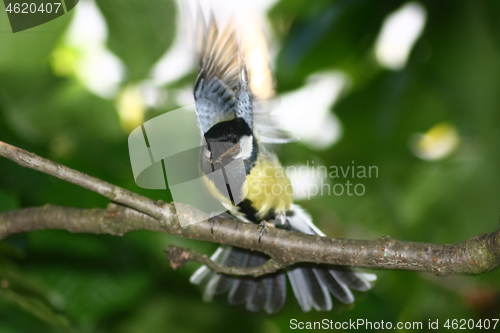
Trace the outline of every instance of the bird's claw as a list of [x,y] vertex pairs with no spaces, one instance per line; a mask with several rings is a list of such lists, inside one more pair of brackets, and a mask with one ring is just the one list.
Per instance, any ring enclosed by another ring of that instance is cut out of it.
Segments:
[[217,220],[227,218],[231,218],[231,215],[225,212],[218,214],[216,214],[212,216],[208,219],[210,223],[211,232],[212,234],[214,233],[213,229],[215,224],[217,221]]
[[213,230],[215,223],[218,218],[218,216],[213,216],[209,218],[209,219],[211,234],[213,234]]
[[263,221],[259,224],[258,228],[262,229],[260,230],[258,242],[260,243],[262,236],[266,233],[268,228],[275,226],[272,224],[267,222],[267,221]]

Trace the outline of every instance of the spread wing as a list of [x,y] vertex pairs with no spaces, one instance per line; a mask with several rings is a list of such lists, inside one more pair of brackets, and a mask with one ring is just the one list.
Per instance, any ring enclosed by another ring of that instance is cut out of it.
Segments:
[[241,49],[237,37],[234,24],[228,24],[225,29],[220,31],[212,15],[208,24],[205,24],[202,13],[198,11],[198,20],[197,25],[198,35],[197,40],[199,56],[199,71],[194,90],[195,102],[200,129],[204,135],[212,126],[222,121],[230,120],[239,117],[243,118],[253,130],[253,121],[251,95],[248,85],[248,76]]
[[[206,133],[212,126],[222,121],[230,120],[239,117],[243,118],[253,132],[258,132],[261,141],[267,143],[284,143],[298,140],[288,132],[280,128],[275,120],[272,112],[278,103],[274,93],[274,81],[270,66],[268,50],[264,36],[259,27],[253,27],[250,34],[243,34],[243,39],[240,44],[234,21],[226,25],[224,29],[219,29],[213,14],[206,25],[202,11],[198,8],[195,41],[199,59],[199,71],[194,90],[195,103],[197,111],[198,120],[202,134]],[[262,86],[257,86],[257,82],[263,82]]]

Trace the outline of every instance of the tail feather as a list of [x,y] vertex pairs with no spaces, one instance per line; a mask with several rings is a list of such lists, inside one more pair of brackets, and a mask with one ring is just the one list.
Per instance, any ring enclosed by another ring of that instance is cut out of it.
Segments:
[[316,271],[320,280],[322,281],[322,284],[326,286],[332,295],[340,301],[344,303],[351,303],[354,301],[354,297],[352,293],[343,281],[337,277],[335,270],[326,268],[318,269]]
[[[228,293],[228,302],[232,305],[245,305],[249,311],[258,311],[263,309],[268,313],[276,313],[282,308],[286,299],[286,276],[288,276],[294,295],[302,310],[306,312],[314,308],[319,311],[330,311],[333,306],[331,295],[343,303],[351,303],[355,300],[351,290],[366,291],[371,288],[370,282],[376,279],[376,275],[358,272],[350,268],[332,265],[300,264],[282,271],[256,278],[248,277],[237,277],[217,274],[204,266],[194,273],[190,280],[193,284],[206,284],[204,296],[204,300],[211,300],[213,295]],[[211,258],[219,264],[230,267],[255,267],[263,264],[270,258],[262,253],[238,248],[220,247]],[[306,213],[297,206],[293,205],[294,212],[287,217],[292,231],[323,235],[312,223]]]
[[311,310],[311,298],[307,288],[302,287],[306,285],[305,278],[301,269],[295,269],[287,272],[288,277],[290,281],[292,288],[299,305],[304,312],[307,312]]
[[311,304],[316,310],[321,311],[326,311],[331,310],[332,306],[332,302],[328,290],[324,284],[319,280],[316,274],[316,269],[308,267],[306,268],[301,268],[303,272],[306,282],[306,286],[303,288],[308,288],[308,292],[311,300]]
[[255,288],[255,282],[250,278],[241,278],[235,280],[233,285],[229,293],[228,298],[228,303],[232,305],[241,305],[246,303],[253,292]]
[[[228,300],[230,304],[234,305],[243,304],[247,303],[247,307],[249,307],[249,302],[253,295],[256,289],[256,280],[249,277],[243,278],[237,278],[232,287],[229,294]],[[263,255],[259,253],[251,253],[247,251],[248,260],[243,267],[254,267],[259,266],[266,262],[267,258]]]
[[228,292],[234,283],[234,278],[228,277],[230,276],[220,275],[219,281],[217,287],[214,292],[214,295],[219,295]]
[[[231,248],[230,251],[231,251],[226,260],[223,264],[229,267],[246,267],[249,259],[249,253],[241,249],[235,248]],[[215,292],[216,295],[223,294],[229,291],[233,286],[236,279],[233,277],[225,275],[220,275],[219,283]]]
[[266,277],[268,278],[263,278],[259,279],[259,281],[255,283],[255,288],[253,292],[250,296],[245,307],[250,311],[256,312],[260,310],[264,307],[268,300],[272,286],[272,278]]
[[275,274],[271,280],[272,281],[271,286],[271,291],[269,292],[269,296],[266,303],[264,308],[266,312],[270,314],[277,313],[283,306],[285,302],[286,298],[286,279],[285,274]]
[[343,267],[336,267],[335,269],[330,270],[337,280],[341,281],[351,289],[359,291],[366,291],[371,288],[371,284],[369,283],[369,279],[367,279],[367,274],[360,273],[354,272],[350,269]]
[[[313,308],[319,311],[330,311],[333,305],[330,294],[343,303],[352,303],[355,299],[350,289],[364,291],[369,289],[370,284],[363,274],[354,272],[348,268],[335,266],[307,264],[292,268],[286,271],[289,280],[294,294],[302,310],[306,313]],[[258,278],[244,277],[235,277],[217,274],[207,268],[200,273],[196,272],[190,282],[197,284],[206,284],[204,296],[204,300],[210,301],[214,295],[228,293],[228,303],[232,305],[241,305],[245,304],[247,309],[255,312],[263,309],[268,313],[276,313],[282,308],[286,299],[286,283],[285,272],[280,272]],[[237,248],[226,248],[219,252],[215,259],[220,264],[231,267],[255,267],[263,264],[268,260],[266,256],[260,253]]]
[[318,274],[317,269],[310,267],[298,267],[289,271],[288,274],[294,293],[303,311],[307,312],[313,307],[319,311],[329,311],[332,307],[332,301],[328,289],[321,279],[321,278]]

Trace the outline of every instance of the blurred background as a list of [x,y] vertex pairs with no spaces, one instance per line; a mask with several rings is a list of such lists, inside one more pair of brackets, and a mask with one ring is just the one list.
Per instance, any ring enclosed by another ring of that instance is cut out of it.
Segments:
[[[386,235],[406,241],[452,243],[498,228],[500,199],[500,2],[495,0],[469,1],[383,1],[363,0],[311,1],[259,0],[252,7],[253,18],[263,26],[266,36],[278,97],[272,102],[279,123],[302,140],[274,147],[284,165],[298,167],[311,172],[291,172],[297,201],[311,213],[316,224],[330,237],[370,239]],[[162,251],[172,243],[210,254],[217,245],[141,231],[117,237],[48,230],[16,235],[0,242],[0,332],[156,332],[168,330],[174,332],[288,332],[291,318],[303,321],[364,319],[374,322],[421,321],[426,326],[429,320],[500,318],[500,269],[480,276],[435,277],[429,273],[371,270],[379,276],[371,292],[357,293],[355,305],[337,305],[334,311],[302,313],[291,293],[280,314],[249,313],[242,307],[230,307],[222,296],[211,303],[202,303],[200,290],[187,280],[198,264],[191,263],[173,272]],[[109,0],[105,1],[81,1],[71,12],[40,26],[13,35],[5,11],[0,10],[0,140],[152,198],[170,201],[169,192],[140,189],[134,182],[128,154],[127,136],[137,125],[167,111],[193,103],[191,88],[197,75],[182,7],[171,0]],[[0,211],[49,204],[85,208],[106,207],[108,200],[81,188],[0,158]],[[211,1],[216,15],[238,10],[239,2]],[[331,170],[356,166],[356,174],[322,175],[313,171],[321,165]],[[352,193],[326,192],[329,185],[346,186],[349,180]],[[370,177],[358,173],[360,167],[377,167]],[[313,193],[313,188],[323,188],[323,195]]]

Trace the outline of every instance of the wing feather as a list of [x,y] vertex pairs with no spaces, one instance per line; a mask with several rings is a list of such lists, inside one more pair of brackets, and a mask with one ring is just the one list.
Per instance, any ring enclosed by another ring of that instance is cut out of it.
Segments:
[[212,15],[207,26],[202,14],[198,12],[199,16],[197,33],[201,35],[196,39],[199,45],[197,47],[199,54],[199,72],[194,88],[195,102],[199,124],[202,134],[206,133],[211,127],[220,122],[240,117],[244,119],[252,129],[253,118],[250,92],[248,86],[245,64],[243,58],[243,53],[239,43],[234,22],[229,22],[223,30],[219,29]]

